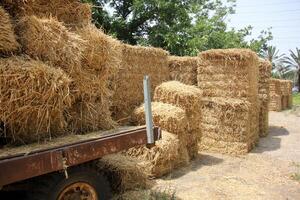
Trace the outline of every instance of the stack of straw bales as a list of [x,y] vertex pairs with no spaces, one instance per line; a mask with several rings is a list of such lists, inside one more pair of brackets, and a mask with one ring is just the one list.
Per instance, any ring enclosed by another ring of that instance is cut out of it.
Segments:
[[38,18],[35,16],[24,16],[18,23],[16,29],[18,35],[24,52],[34,58],[41,60],[54,67],[63,69],[72,78],[71,93],[74,103],[68,114],[68,121],[69,127],[72,131],[81,133],[100,129],[108,129],[114,126],[109,107],[109,97],[111,93],[109,87],[109,81],[113,74],[117,72],[118,66],[117,58],[122,53],[115,50],[116,42],[91,25],[78,30],[78,34],[71,32],[61,23],[52,18]]
[[203,65],[199,57],[186,57],[170,56],[169,59],[169,64],[170,76],[171,80],[175,80],[183,83],[189,85],[197,85],[197,68]]
[[64,115],[64,109],[71,107],[71,100],[69,92],[71,81],[67,75],[60,69],[53,68],[39,61],[35,61],[31,59],[22,57],[10,57],[12,58],[0,59],[0,100],[1,104],[0,111],[0,119],[5,125],[7,132],[7,136],[12,138],[19,143],[26,143],[46,138],[63,134],[67,127],[66,121]]
[[[207,66],[198,68],[198,74],[197,78],[199,88],[203,90],[203,97],[220,97],[217,99],[209,99],[204,101],[203,108],[204,110],[208,109],[210,111],[202,115],[208,118],[214,118],[213,113],[216,112],[222,113],[233,112],[232,108],[237,105],[248,105],[243,107],[243,112],[248,112],[248,114],[244,113],[244,121],[239,124],[240,128],[244,130],[241,137],[245,138],[244,145],[241,146],[235,143],[230,143],[237,141],[228,140],[230,131],[220,130],[223,134],[218,134],[216,131],[217,126],[212,122],[209,131],[203,132],[201,147],[205,149],[215,150],[226,153],[234,153],[228,149],[224,151],[223,145],[230,146],[232,149],[236,145],[239,150],[237,152],[246,152],[250,150],[258,140],[259,136],[259,118],[258,79],[258,56],[253,52],[246,49],[229,49],[225,50],[212,50],[200,53],[200,58],[207,63]],[[211,138],[213,135],[219,135],[219,140],[212,141],[205,138]],[[240,118],[233,117],[231,129],[233,132],[235,122]]]
[[77,26],[83,26],[87,24],[91,21],[91,16],[92,12],[90,4],[85,3],[81,3],[80,0],[50,0],[52,1],[46,0],[2,0],[0,3],[6,8],[13,17],[17,19],[26,16],[30,16],[34,15],[42,18],[47,17],[55,17],[58,21],[63,22],[67,25],[72,27]]
[[189,155],[191,159],[195,158],[198,154],[198,143],[202,137],[201,132],[201,126],[200,128],[202,114],[201,111],[201,101],[202,93],[197,87],[193,86],[186,85],[177,81],[171,81],[160,84],[155,90],[154,95],[154,101],[172,104],[176,106],[180,107],[185,110],[187,115],[188,121],[188,129],[186,130],[188,134],[187,139],[187,147]]
[[113,85],[115,94],[113,98],[113,112],[117,120],[119,120],[130,116],[134,109],[138,106],[143,102],[143,78],[145,75],[149,75],[151,84],[152,92],[156,86],[169,79],[168,60],[168,52],[161,49],[148,47],[142,47],[127,45],[122,45],[122,61],[119,73],[115,76]]
[[270,62],[266,60],[260,59],[259,62],[259,86],[258,84],[259,90],[258,89],[260,105],[259,122],[259,132],[261,137],[267,136],[268,132],[269,122],[268,124],[269,118],[269,108],[270,96],[269,81],[271,77],[271,72],[272,66]]
[[280,80],[281,88],[280,86],[282,97],[282,109],[287,109],[292,107],[291,98],[292,100],[292,88],[293,82],[289,80]]
[[292,107],[292,81],[286,80],[275,79],[271,79],[270,82],[269,86],[270,88],[270,101],[269,110],[276,111],[280,111]]
[[[162,140],[158,141],[155,147],[149,149],[144,146],[130,149],[125,153],[128,155],[139,158],[145,169],[146,174],[150,177],[159,177],[167,173],[180,166],[187,164],[189,160],[187,149],[187,145],[188,135],[186,131],[188,126],[188,119],[184,110],[171,104],[167,104],[159,102],[152,102],[152,109],[153,119],[154,125],[158,126],[165,130],[162,134]],[[142,105],[141,107],[137,108],[134,112],[132,117],[135,124],[138,125],[145,125],[145,115],[144,106]]]
[[274,111],[280,111],[282,110],[281,97],[280,81],[278,79],[274,79],[272,78],[269,83],[270,93],[270,97],[269,110]]
[[13,28],[10,18],[9,14],[0,6],[0,48],[0,55],[3,54],[8,54],[16,51],[19,47],[19,45],[16,39]]
[[[0,122],[4,124],[6,136],[11,137],[17,141],[28,143],[62,134],[79,133],[103,129],[110,129],[116,125],[111,116],[110,106],[113,93],[112,82],[119,70],[122,56],[122,43],[106,35],[90,23],[91,15],[91,7],[87,4],[83,4],[76,0],[63,1],[59,0],[50,1],[40,0],[17,1],[3,0],[0,4],[6,11],[0,7],[0,56],[8,58],[0,58],[1,78],[1,106]],[[20,57],[9,57],[13,52],[21,53]],[[11,13],[12,19],[6,12]]]

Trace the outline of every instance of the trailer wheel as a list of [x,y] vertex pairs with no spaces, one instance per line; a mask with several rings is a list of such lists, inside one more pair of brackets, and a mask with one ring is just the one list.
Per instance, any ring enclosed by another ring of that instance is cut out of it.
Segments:
[[67,180],[63,174],[54,174],[42,181],[44,183],[34,186],[39,187],[38,191],[32,193],[32,197],[29,199],[39,200],[43,199],[44,200],[106,200],[111,198],[111,192],[109,184],[106,178],[101,174],[91,167],[82,166],[80,167],[76,167],[68,171],[69,177]]

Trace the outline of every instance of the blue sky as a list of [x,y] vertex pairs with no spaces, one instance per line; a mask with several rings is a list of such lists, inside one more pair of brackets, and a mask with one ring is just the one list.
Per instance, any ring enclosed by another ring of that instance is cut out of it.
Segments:
[[228,16],[227,20],[229,21],[229,27],[233,27],[237,29],[240,29],[248,25],[252,25],[254,27],[253,32],[253,36],[258,36],[261,30],[266,29],[271,26],[274,39],[270,44],[274,45],[279,49],[281,53],[288,53],[289,49],[295,50],[296,47],[300,48],[300,0],[237,0],[236,14]]

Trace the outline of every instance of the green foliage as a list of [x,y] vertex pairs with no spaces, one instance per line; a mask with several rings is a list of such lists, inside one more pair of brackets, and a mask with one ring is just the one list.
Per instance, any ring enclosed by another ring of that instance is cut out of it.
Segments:
[[235,0],[227,0],[227,3],[221,0],[83,0],[93,4],[93,19],[95,24],[124,42],[131,44],[149,45],[166,49],[172,54],[177,55],[195,55],[200,51],[216,48],[228,48],[239,47],[250,48],[257,52],[266,48],[266,42],[273,38],[270,31],[263,31],[258,38],[247,42],[245,38],[251,34],[252,27],[250,26],[240,30],[231,29],[229,30],[225,21],[227,16],[234,13]]
[[296,105],[300,105],[300,93],[295,93],[297,94],[293,94],[293,104]]

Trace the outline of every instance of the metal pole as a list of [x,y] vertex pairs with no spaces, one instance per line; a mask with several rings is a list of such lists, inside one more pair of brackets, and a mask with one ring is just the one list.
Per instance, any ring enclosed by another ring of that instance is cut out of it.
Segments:
[[150,91],[151,86],[150,85],[150,81],[149,76],[145,76],[143,81],[144,91],[144,96],[145,114],[146,123],[147,137],[147,143],[150,144],[154,144],[153,126],[152,116],[151,101],[151,96]]

